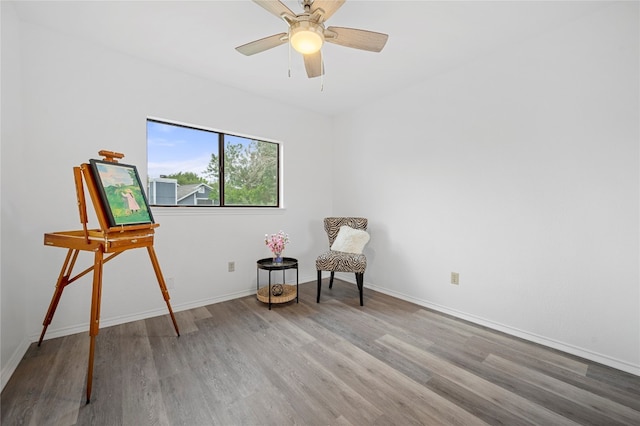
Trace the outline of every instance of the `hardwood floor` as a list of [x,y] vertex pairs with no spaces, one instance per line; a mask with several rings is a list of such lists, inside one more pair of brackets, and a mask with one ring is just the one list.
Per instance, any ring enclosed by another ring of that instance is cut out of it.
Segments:
[[97,339],[91,404],[84,404],[89,333],[47,340],[39,348],[33,343],[0,396],[1,425],[291,425],[440,425],[571,425],[640,425],[640,378],[629,374],[461,321],[365,288],[365,306],[360,308],[356,287],[338,280],[331,291],[324,283],[321,304],[315,304],[315,283],[300,284],[300,302],[274,306],[271,311],[253,296],[176,313],[182,336],[177,339],[168,315],[102,329]]

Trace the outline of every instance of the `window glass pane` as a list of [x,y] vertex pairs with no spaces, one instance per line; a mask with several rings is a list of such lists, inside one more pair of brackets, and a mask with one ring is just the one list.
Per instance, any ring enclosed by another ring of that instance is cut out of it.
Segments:
[[218,142],[219,134],[215,132],[160,122],[147,119],[148,191],[150,205],[197,205],[203,203],[199,200],[211,200],[208,204],[219,204],[218,177],[210,167],[211,158],[218,159]]
[[148,170],[148,197],[150,205],[213,206],[244,206],[279,207],[279,144],[180,125],[151,120],[147,120]]
[[261,141],[225,134],[224,139],[224,203],[228,206],[278,206],[278,145],[274,143]]

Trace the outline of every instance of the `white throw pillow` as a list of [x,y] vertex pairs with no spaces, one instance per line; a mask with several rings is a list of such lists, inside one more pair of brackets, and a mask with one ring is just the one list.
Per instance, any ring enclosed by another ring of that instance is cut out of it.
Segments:
[[370,236],[366,231],[352,228],[348,226],[344,225],[340,227],[338,234],[331,247],[331,250],[336,251],[358,254],[361,254],[366,244],[368,243]]

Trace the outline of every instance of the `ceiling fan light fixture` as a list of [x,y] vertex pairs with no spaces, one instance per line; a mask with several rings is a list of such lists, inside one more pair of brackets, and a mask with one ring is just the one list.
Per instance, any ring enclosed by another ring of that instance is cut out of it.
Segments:
[[[324,62],[322,48],[325,41],[334,44],[350,48],[374,52],[380,52],[384,47],[389,36],[386,34],[360,29],[333,26],[325,27],[327,20],[348,0],[296,0],[305,11],[297,15],[286,5],[284,0],[251,0],[256,4],[287,24],[287,32],[265,37],[237,47],[236,50],[243,55],[250,56],[276,47],[288,43],[289,62],[293,50],[302,54],[307,77],[312,78],[324,76]],[[287,0],[288,4],[294,0]]]
[[299,21],[292,25],[290,29],[290,42],[292,47],[301,54],[312,54],[318,52],[321,48],[324,42],[324,30],[320,25],[307,21]]

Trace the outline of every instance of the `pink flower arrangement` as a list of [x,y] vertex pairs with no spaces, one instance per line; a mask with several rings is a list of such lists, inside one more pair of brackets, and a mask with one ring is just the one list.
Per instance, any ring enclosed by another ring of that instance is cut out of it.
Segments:
[[272,235],[265,234],[265,243],[274,254],[279,254],[283,252],[287,243],[289,243],[289,236],[281,230],[276,234],[270,234]]

